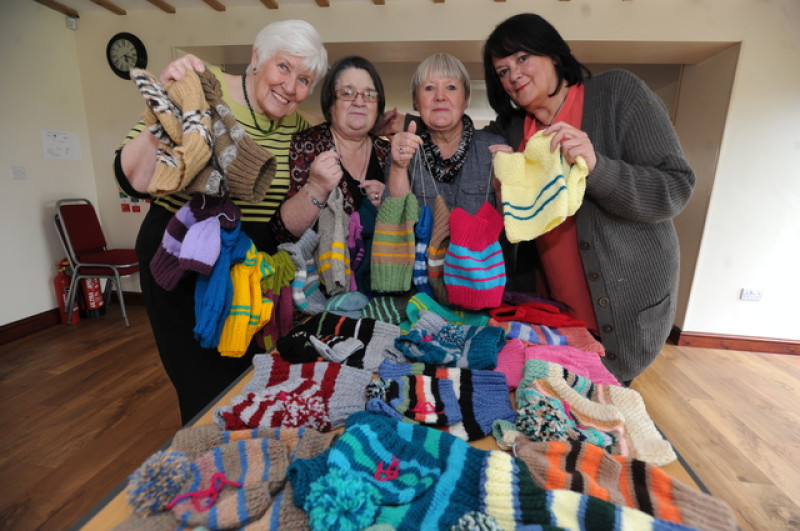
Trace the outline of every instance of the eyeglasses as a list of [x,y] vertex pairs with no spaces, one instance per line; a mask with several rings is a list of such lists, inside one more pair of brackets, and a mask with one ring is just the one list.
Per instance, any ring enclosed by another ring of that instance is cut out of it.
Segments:
[[378,91],[373,90],[357,91],[349,87],[344,87],[335,91],[338,99],[346,101],[354,101],[360,94],[365,102],[374,102],[378,101],[379,97]]

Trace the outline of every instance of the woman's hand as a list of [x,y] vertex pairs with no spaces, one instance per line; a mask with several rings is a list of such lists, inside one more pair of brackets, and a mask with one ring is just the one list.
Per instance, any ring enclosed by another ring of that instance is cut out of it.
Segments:
[[405,119],[405,114],[400,114],[396,107],[384,112],[378,119],[371,132],[373,134],[377,136],[390,136],[402,131],[402,129]]
[[493,157],[498,153],[504,153],[513,154],[514,150],[511,146],[504,144],[492,144],[488,148]]
[[562,153],[569,164],[574,164],[576,157],[582,156],[586,162],[589,174],[591,174],[597,162],[597,157],[595,151],[588,134],[564,122],[557,122],[544,130],[542,134],[547,135],[555,133],[552,139],[550,148],[552,152],[556,151],[560,146]]
[[343,171],[340,162],[340,155],[332,149],[321,153],[315,158],[310,167],[308,182],[309,187],[314,191],[319,192],[321,201],[326,201],[327,196],[339,183],[343,176]]
[[362,192],[376,207],[376,208],[380,206],[384,194],[385,184],[376,180],[365,180],[360,187]]
[[159,76],[160,82],[164,85],[170,81],[178,81],[183,77],[188,69],[192,69],[199,73],[204,72],[205,66],[202,60],[191,54],[187,54],[169,63],[161,72]]
[[391,145],[392,165],[402,168],[406,168],[412,159],[414,154],[422,144],[422,140],[420,136],[416,135],[417,126],[416,122],[410,122],[408,131],[396,133],[392,138]]

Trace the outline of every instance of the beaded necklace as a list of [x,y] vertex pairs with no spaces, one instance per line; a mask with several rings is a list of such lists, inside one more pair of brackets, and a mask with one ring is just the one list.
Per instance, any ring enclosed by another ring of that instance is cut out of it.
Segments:
[[255,126],[262,134],[267,135],[271,133],[273,129],[273,124],[270,120],[269,130],[265,130],[261,128],[257,120],[256,115],[252,106],[249,100],[247,91],[246,86],[246,73],[242,75],[242,88],[245,101],[249,110]]

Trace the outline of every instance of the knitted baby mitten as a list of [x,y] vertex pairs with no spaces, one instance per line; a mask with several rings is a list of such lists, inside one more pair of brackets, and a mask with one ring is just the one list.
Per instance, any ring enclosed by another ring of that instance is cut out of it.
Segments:
[[502,218],[489,203],[484,203],[474,217],[461,208],[453,209],[450,220],[451,240],[445,257],[444,276],[450,303],[469,309],[477,310],[500,306],[506,282],[505,264],[502,251],[498,239],[503,226]]
[[192,527],[203,526],[209,529],[224,529],[241,527],[261,517],[285,484],[289,458],[285,447],[277,441],[258,438],[252,438],[223,444],[215,447],[192,460],[182,453],[173,451],[158,451],[147,460],[130,477],[127,490],[129,502],[138,514],[149,515],[170,509],[177,522]]
[[414,266],[414,225],[419,217],[419,204],[415,196],[410,192],[401,198],[386,198],[382,203],[376,219],[375,232],[372,245],[371,266],[371,286],[373,290],[384,292],[396,292],[409,290],[411,286],[411,279]]
[[550,152],[550,143],[553,135],[544,136],[541,131],[530,137],[523,153],[498,153],[493,162],[495,175],[501,184],[506,235],[511,243],[531,240],[557,226],[576,212],[582,201],[585,190],[585,181],[588,171],[585,160],[579,156],[573,165],[567,164],[560,151]]
[[315,251],[319,243],[319,235],[310,227],[300,238],[297,242],[280,244],[278,250],[285,250],[291,257],[297,267],[294,279],[291,284],[292,294],[295,307],[308,315],[315,315],[324,311],[326,298],[320,288],[320,284],[315,257]]
[[229,312],[222,329],[218,350],[222,356],[233,357],[243,357],[253,337],[271,318],[274,305],[272,300],[266,298],[261,290],[261,278],[272,275],[272,271],[264,257],[264,253],[259,253],[254,244],[248,252],[243,262],[235,264],[231,269],[231,279],[233,286],[233,296]]
[[421,208],[419,219],[415,227],[415,234],[416,238],[414,267],[412,275],[412,280],[417,291],[433,296],[432,288],[430,287],[428,273],[427,252],[432,232],[433,224],[433,215],[429,206],[425,205]]
[[412,422],[434,426],[447,426],[463,420],[459,404],[453,388],[454,384],[450,380],[434,378],[424,375],[409,375],[391,379],[378,379],[370,383],[367,389],[367,410],[388,415],[399,420],[408,420]]
[[361,223],[360,211],[355,211],[350,215],[347,242],[347,246],[350,257],[350,267],[351,271],[350,280],[350,291],[358,291],[358,287],[356,279],[356,273],[365,256],[365,248],[362,235],[363,227]]
[[442,196],[437,195],[434,206],[433,224],[427,257],[429,282],[434,294],[435,300],[444,305],[448,304],[447,292],[443,277],[445,257],[450,241],[450,211]]
[[449,380],[453,382],[453,387],[462,415],[462,421],[444,428],[447,432],[464,440],[471,441],[482,438],[492,433],[492,428],[495,421],[501,420],[513,424],[515,417],[504,376],[494,371],[436,367],[422,363],[394,363],[388,360],[379,367],[378,373],[381,379],[395,379],[412,375],[424,375],[440,380]]
[[[144,70],[134,69],[131,75],[155,117],[159,121],[172,142],[162,141],[160,148],[163,155],[158,161],[155,171],[148,187],[148,193],[155,196],[165,195],[183,190],[208,163],[212,153],[211,116],[197,73],[190,68],[181,79],[167,84],[166,89],[162,88],[156,78]],[[179,123],[180,131],[176,130]]]
[[211,107],[213,124],[212,129],[214,140],[214,164],[205,168],[190,185],[189,190],[213,195],[227,191],[234,197],[252,203],[257,203],[261,201],[272,183],[277,167],[277,161],[271,152],[254,141],[237,122],[235,116],[222,99],[222,89],[220,83],[210,70],[205,70],[200,76],[201,83],[206,99]]
[[319,232],[319,243],[316,250],[316,259],[320,280],[325,289],[328,296],[337,295],[348,291],[350,284],[350,261],[349,250],[346,243],[349,227],[349,219],[343,208],[343,197],[340,187],[335,187],[320,214],[318,222]]

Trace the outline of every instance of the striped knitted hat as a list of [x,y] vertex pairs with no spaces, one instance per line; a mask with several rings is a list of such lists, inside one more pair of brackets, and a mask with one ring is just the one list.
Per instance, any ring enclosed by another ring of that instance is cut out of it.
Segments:
[[398,295],[381,295],[374,298],[368,302],[366,306],[362,309],[361,316],[365,318],[369,318],[393,324],[398,326],[407,320],[406,308],[411,297],[410,293]]
[[319,242],[315,254],[321,284],[323,285],[328,296],[338,295],[350,291],[350,256],[347,244],[347,238],[349,230],[349,218],[344,210],[342,190],[337,186],[332,192],[319,216],[318,224]]
[[323,311],[327,299],[321,288],[315,255],[316,250],[319,244],[319,235],[310,227],[304,233],[297,242],[280,244],[278,248],[287,252],[295,263],[296,269],[294,280],[290,283],[295,307],[307,315],[315,315]]
[[577,157],[575,164],[569,166],[559,150],[552,152],[550,146],[552,135],[544,136],[541,130],[529,139],[523,153],[498,153],[493,160],[494,173],[501,184],[506,235],[511,243],[532,240],[557,226],[576,212],[583,199],[588,168],[583,157]]
[[436,300],[442,304],[448,305],[447,292],[443,277],[445,256],[450,242],[450,211],[442,195],[437,195],[434,205],[433,226],[428,249],[428,272],[429,282]]
[[579,441],[559,442],[535,442],[521,440],[515,448],[515,455],[525,461],[536,483],[546,490],[565,489],[590,495],[615,504],[636,509],[661,519],[705,530],[736,530],[737,526],[732,510],[724,501],[690,487],[671,477],[660,468],[635,459],[613,456],[598,446]]
[[462,208],[455,208],[450,217],[451,240],[446,254],[444,266],[444,276],[449,303],[468,309],[477,310],[495,307],[501,304],[506,282],[505,264],[498,238],[503,227],[502,217],[489,202],[483,204],[474,217]]
[[276,355],[264,354],[254,356],[253,363],[255,368],[252,378],[245,386],[241,394],[232,398],[230,405],[217,408],[214,412],[214,420],[221,427],[228,429],[291,427],[307,426],[322,431],[329,431],[341,426],[348,415],[356,411],[364,411],[366,402],[366,387],[372,379],[373,373],[331,362],[290,364]]
[[462,324],[478,326],[486,326],[490,319],[485,312],[473,311],[450,306],[443,305],[439,303],[431,297],[422,293],[418,293],[411,297],[406,307],[406,311],[409,321],[412,325],[418,322],[423,312],[428,311],[432,312],[442,317],[447,321],[454,324]]
[[367,389],[367,410],[387,415],[397,419],[433,426],[446,426],[462,421],[462,415],[453,386],[453,382],[424,375],[410,375],[396,378],[372,380]]
[[386,361],[379,368],[379,376],[384,379],[396,379],[408,376],[426,376],[440,381],[451,380],[463,419],[460,423],[450,424],[444,430],[464,440],[471,441],[482,438],[492,433],[492,427],[495,421],[502,420],[513,422],[515,418],[507,388],[505,377],[501,374],[493,371],[450,368],[439,368],[422,363],[398,364]]
[[398,292],[410,290],[414,265],[414,255],[415,241],[414,226],[419,217],[419,204],[417,198],[410,192],[401,198],[385,198],[377,215],[371,253],[371,287],[374,291],[385,292]]
[[429,282],[427,257],[426,257],[430,241],[433,225],[433,215],[429,206],[425,205],[420,210],[419,220],[415,227],[415,234],[416,238],[414,267],[412,277],[414,286],[417,291],[433,296],[433,292]]

